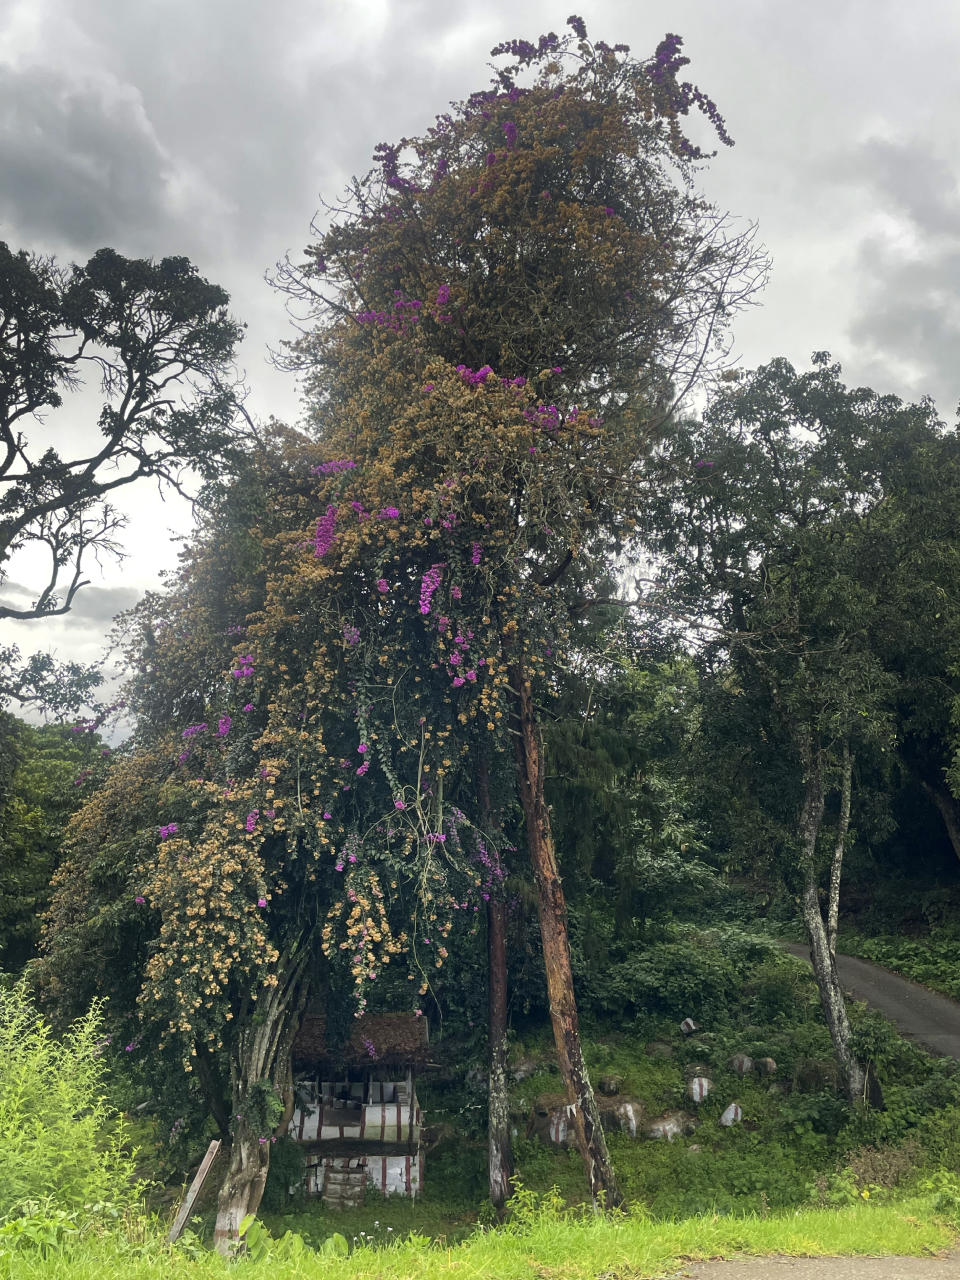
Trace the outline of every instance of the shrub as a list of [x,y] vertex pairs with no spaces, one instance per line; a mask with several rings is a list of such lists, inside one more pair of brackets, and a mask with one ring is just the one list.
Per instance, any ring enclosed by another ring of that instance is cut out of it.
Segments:
[[51,1215],[83,1209],[89,1205],[129,1206],[138,1198],[140,1187],[134,1182],[134,1154],[125,1150],[121,1119],[104,1100],[105,1070],[100,1012],[97,1006],[74,1024],[61,1041],[55,1038],[33,1005],[22,982],[9,990],[0,990],[0,1219],[17,1217],[29,1203],[46,1205]]

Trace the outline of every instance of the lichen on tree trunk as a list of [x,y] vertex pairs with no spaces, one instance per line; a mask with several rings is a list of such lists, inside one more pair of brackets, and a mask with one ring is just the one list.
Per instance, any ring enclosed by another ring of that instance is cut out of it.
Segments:
[[[513,1156],[510,1130],[507,1079],[507,972],[506,949],[506,905],[499,885],[493,883],[487,906],[489,1037],[488,1116],[488,1155],[489,1199],[500,1216],[510,1195],[510,1179],[513,1173]],[[488,832],[496,826],[490,798],[489,771],[486,758],[481,758],[477,774],[478,796],[484,828]]]
[[594,1095],[582,1053],[572,975],[565,900],[558,871],[549,816],[544,793],[544,772],[539,729],[533,705],[531,686],[520,661],[514,661],[509,670],[510,682],[515,694],[518,729],[515,744],[521,799],[536,890],[549,1004],[559,1065],[572,1115],[577,1144],[584,1161],[594,1205],[613,1209],[623,1203],[607,1148]]
[[853,1051],[851,1032],[845,1001],[820,904],[816,857],[816,849],[824,812],[824,794],[820,758],[813,748],[809,732],[799,735],[804,770],[804,791],[799,820],[800,854],[803,879],[801,910],[811,949],[811,959],[822,1007],[848,1098],[855,1104],[864,1101],[866,1086],[866,1072]]

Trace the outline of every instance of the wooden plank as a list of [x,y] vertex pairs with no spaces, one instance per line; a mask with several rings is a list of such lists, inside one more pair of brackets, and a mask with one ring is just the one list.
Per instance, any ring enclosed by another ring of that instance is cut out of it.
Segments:
[[221,1140],[212,1140],[183,1202],[168,1235],[168,1240],[171,1244],[179,1238],[211,1168],[221,1148]]

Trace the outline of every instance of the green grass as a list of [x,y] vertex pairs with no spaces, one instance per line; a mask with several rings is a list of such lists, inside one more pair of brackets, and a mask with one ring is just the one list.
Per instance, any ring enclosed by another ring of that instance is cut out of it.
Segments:
[[[927,1255],[941,1252],[956,1243],[952,1229],[933,1218],[930,1199],[879,1205],[865,1204],[839,1210],[807,1210],[763,1217],[702,1216],[671,1222],[654,1222],[631,1214],[612,1219],[559,1213],[551,1204],[527,1212],[527,1221],[518,1226],[474,1233],[469,1239],[450,1247],[416,1236],[385,1248],[358,1247],[346,1258],[321,1257],[309,1252],[289,1263],[272,1257],[240,1263],[231,1273],[246,1280],[350,1280],[514,1280],[589,1280],[605,1272],[635,1279],[657,1276],[687,1261],[737,1255]],[[214,1255],[167,1248],[158,1234],[138,1244],[123,1244],[117,1236],[86,1241],[67,1254],[44,1257],[24,1252],[0,1257],[1,1280],[164,1280],[208,1280],[228,1274],[230,1266]]]

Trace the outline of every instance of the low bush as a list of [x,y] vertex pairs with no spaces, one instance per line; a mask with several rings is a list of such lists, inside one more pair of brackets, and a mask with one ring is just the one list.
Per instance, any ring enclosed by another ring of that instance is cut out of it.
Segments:
[[105,1100],[102,1024],[97,1007],[74,1024],[62,1039],[56,1039],[33,1005],[23,982],[8,990],[0,990],[0,1220],[31,1215],[42,1205],[42,1215],[51,1221],[89,1205],[111,1206],[114,1211],[135,1203],[141,1189],[135,1181],[135,1154],[126,1149],[122,1121]]

